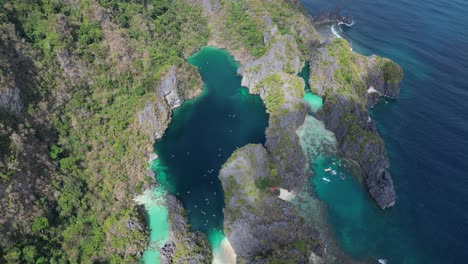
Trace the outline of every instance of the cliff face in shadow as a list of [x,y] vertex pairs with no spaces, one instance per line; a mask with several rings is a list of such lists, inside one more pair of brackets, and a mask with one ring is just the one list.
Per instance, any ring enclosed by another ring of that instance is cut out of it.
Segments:
[[318,231],[305,219],[301,215],[292,203],[278,198],[278,190],[271,189],[272,185],[279,186],[281,181],[279,174],[275,172],[276,168],[266,149],[260,145],[247,145],[233,153],[220,172],[219,177],[225,191],[225,198],[226,208],[224,212],[225,218],[226,234],[237,255],[237,262],[242,263],[269,263],[273,261],[278,261],[282,263],[308,263],[311,254],[322,257],[325,255],[323,242]]
[[166,200],[166,204],[169,214],[170,231],[169,232],[169,240],[161,250],[161,263],[165,264],[174,263],[199,263],[208,264],[212,263],[212,253],[206,237],[202,232],[191,232],[190,229],[185,211],[180,202],[172,195],[167,195]]
[[374,122],[369,118],[368,108],[372,106],[379,101],[381,97],[397,98],[399,93],[398,84],[402,77],[402,73],[399,66],[387,59],[383,59],[375,56],[367,57],[352,52],[346,41],[337,39],[319,49],[311,61],[311,76],[309,82],[313,91],[325,98],[324,107],[316,114],[325,124],[327,128],[335,133],[341,150],[346,158],[357,161],[365,176],[365,182],[370,194],[382,209],[392,206],[395,202],[396,196],[392,179],[387,170],[389,166],[384,143],[378,134]]

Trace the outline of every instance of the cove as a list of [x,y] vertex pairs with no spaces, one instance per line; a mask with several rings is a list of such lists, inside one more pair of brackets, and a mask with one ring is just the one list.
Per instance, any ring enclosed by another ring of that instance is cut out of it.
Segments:
[[[378,208],[368,194],[364,185],[357,175],[352,174],[350,168],[351,163],[341,159],[337,146],[337,142],[333,133],[325,128],[324,124],[311,115],[307,115],[303,125],[297,132],[299,136],[301,147],[309,161],[311,177],[310,185],[316,197],[325,205],[327,223],[333,228],[333,234],[340,247],[351,257],[375,263],[379,262],[384,263],[388,261],[399,263],[421,263],[421,258],[412,244],[398,241],[411,241],[410,237],[399,228],[395,228],[392,224],[395,220],[392,216],[391,209],[384,211]],[[306,93],[303,100],[310,105],[313,112],[318,111],[323,103],[322,98],[312,93],[306,82]],[[369,232],[374,235],[379,234],[393,246],[383,250],[369,240]],[[307,65],[299,74],[304,80],[308,79],[309,73]],[[313,219],[315,214],[308,211],[306,217]]]
[[[315,176],[311,178],[311,184],[317,197],[326,204],[328,222],[333,228],[335,236],[340,247],[351,256],[358,259],[365,259],[376,262],[378,259],[382,263],[389,261],[393,263],[422,263],[417,251],[409,242],[411,238],[399,228],[395,228],[391,223],[395,221],[390,211],[384,211],[377,207],[368,194],[363,183],[347,169],[346,162],[340,159],[338,155],[328,155],[324,153],[320,153],[309,160]],[[369,239],[369,233],[380,236],[393,246],[382,250],[378,244],[373,244]],[[314,135],[311,137],[320,138],[320,136]]]
[[[324,203],[327,211],[327,220],[332,228],[333,234],[340,248],[348,255],[354,258],[368,261],[372,263],[422,263],[449,263],[435,260],[427,257],[429,254],[421,249],[421,246],[415,243],[413,230],[419,227],[407,224],[415,221],[410,218],[413,213],[408,211],[408,203],[405,191],[400,188],[401,174],[395,173],[399,164],[396,164],[391,153],[392,145],[385,136],[385,131],[379,125],[379,131],[382,135],[389,150],[389,156],[391,164],[390,172],[392,173],[398,197],[396,205],[392,208],[384,210],[379,209],[369,196],[363,183],[345,167],[339,155],[322,155],[308,160],[316,176],[311,179],[312,187],[318,199]],[[349,38],[348,33],[360,30],[364,27],[366,32],[373,25],[380,24],[369,20],[366,26],[362,20],[358,20],[356,26],[349,28],[344,27],[338,32],[353,45],[353,49],[362,53],[361,44],[357,38]],[[378,104],[374,109],[382,109],[389,105],[385,98],[382,103]],[[378,124],[386,118],[387,112],[382,110],[383,115],[376,119]],[[388,39],[387,32],[381,32],[376,29],[381,34],[379,39]],[[399,131],[393,135],[399,138],[406,133]],[[403,79],[402,88],[402,96],[404,96],[405,88]],[[353,9],[353,15],[359,13],[358,9]],[[371,7],[376,2],[367,1]],[[405,69],[405,76],[412,74]],[[312,1],[304,1],[307,7]],[[365,56],[376,52],[364,52]],[[394,105],[398,104],[403,100],[400,98]],[[322,7],[325,1],[318,1]],[[393,119],[393,122],[400,122],[399,119]],[[389,54],[381,54],[393,58]],[[335,171],[336,175],[332,175],[331,171]],[[409,162],[413,157],[406,158]],[[386,9],[376,8],[380,11]],[[380,45],[369,45],[375,47]]]
[[[311,172],[310,185],[316,197],[322,202],[326,212],[326,219],[328,224],[333,227],[332,232],[340,248],[346,252],[350,257],[372,263],[385,263],[389,261],[393,263],[420,263],[420,259],[415,255],[412,246],[402,241],[408,241],[408,237],[397,228],[392,228],[390,224],[393,220],[388,212],[378,208],[367,193],[364,185],[357,176],[351,173],[350,163],[342,159],[338,150],[335,136],[331,131],[327,130],[322,122],[309,115],[297,132],[302,149],[309,161]],[[382,252],[377,245],[373,245],[366,234],[376,231],[380,232],[393,246]],[[314,212],[307,212],[306,218],[315,219]],[[398,239],[402,239],[400,243],[396,243]],[[382,228],[388,224],[388,229]]]
[[[211,47],[203,47],[200,51],[191,56],[188,62],[197,67],[204,84],[203,94],[194,99],[186,102],[173,112],[172,120],[164,135],[155,145],[155,151],[159,158],[154,167],[156,174],[166,176],[166,189],[181,201],[187,213],[189,222],[193,231],[200,231],[206,234],[214,251],[218,248],[224,236],[223,231],[223,218],[224,196],[221,184],[217,177],[221,167],[235,149],[250,143],[265,143],[265,130],[268,125],[268,117],[263,103],[259,96],[249,94],[246,88],[241,87],[241,77],[237,75],[238,64],[226,51]],[[159,227],[150,226],[151,229]]]
[[310,87],[308,79],[309,79],[310,71],[309,65],[307,62],[301,71],[298,75],[299,77],[303,78],[305,82],[305,87],[304,89],[305,91],[303,100],[311,107],[312,112],[317,112],[323,105],[323,99],[319,96],[313,93]]

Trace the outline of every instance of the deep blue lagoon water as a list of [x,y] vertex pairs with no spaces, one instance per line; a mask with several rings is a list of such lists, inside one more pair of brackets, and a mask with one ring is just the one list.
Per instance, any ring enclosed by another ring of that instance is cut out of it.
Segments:
[[[339,6],[354,17],[356,24],[353,28],[344,28],[339,33],[351,43],[355,51],[366,55],[375,54],[391,58],[402,66],[405,72],[400,99],[381,103],[372,110],[372,115],[386,144],[398,197],[395,207],[385,211],[378,210],[367,195],[362,195],[358,184],[347,181],[333,189],[333,184],[328,185],[329,190],[319,197],[329,205],[329,218],[339,243],[348,254],[361,258],[385,258],[390,263],[468,263],[468,38],[468,0],[357,0],[353,1],[337,0],[303,0],[306,8],[312,15],[323,9]],[[361,210],[345,211],[347,199],[352,206],[358,206]],[[341,206],[332,203],[340,199],[345,204]],[[353,218],[347,219],[347,214]]]
[[197,231],[201,231],[207,235],[212,247],[216,249],[223,238],[223,215],[224,199],[222,186],[217,176],[222,165],[236,149],[250,143],[265,143],[265,129],[268,124],[268,117],[263,103],[259,96],[249,94],[247,88],[241,87],[241,77],[237,75],[238,65],[230,54],[223,50],[211,47],[204,47],[189,58],[189,62],[197,67],[204,84],[204,89],[202,94],[193,100],[186,102],[179,108],[174,111],[172,120],[164,135],[155,145],[155,150],[159,157],[155,170],[160,174],[167,175],[168,191],[174,194],[182,203],[186,210],[191,229]]

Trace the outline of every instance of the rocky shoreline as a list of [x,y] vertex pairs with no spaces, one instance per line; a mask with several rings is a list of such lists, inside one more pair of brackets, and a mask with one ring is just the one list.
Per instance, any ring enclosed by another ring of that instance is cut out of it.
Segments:
[[[225,164],[219,174],[224,189],[226,206],[224,210],[226,236],[237,256],[237,261],[253,263],[267,263],[272,260],[283,260],[287,263],[319,263],[352,261],[337,249],[333,249],[335,256],[329,255],[326,250],[327,240],[332,239],[329,233],[325,238],[317,227],[321,225],[307,221],[294,203],[279,199],[279,188],[299,194],[308,180],[308,163],[302,151],[295,131],[303,124],[308,111],[302,99],[304,83],[297,75],[307,60],[310,65],[311,75],[309,81],[312,91],[324,98],[324,106],[316,115],[337,138],[339,147],[344,157],[356,162],[358,170],[362,170],[368,191],[382,209],[394,205],[396,197],[391,177],[387,170],[389,165],[384,144],[378,135],[374,122],[369,119],[368,109],[378,102],[381,97],[397,98],[399,92],[398,83],[401,79],[401,69],[391,61],[374,56],[366,57],[353,53],[344,39],[325,43],[316,49],[317,41],[310,39],[308,49],[301,49],[296,37],[280,33],[276,25],[271,22],[265,25],[264,40],[266,45],[272,44],[264,56],[256,59],[243,49],[235,48],[215,31],[209,43],[214,46],[227,49],[242,64],[237,73],[242,76],[242,85],[249,88],[250,93],[259,94],[267,107],[270,117],[265,146],[249,145],[237,150]],[[174,77],[170,69],[168,77],[161,82],[163,93],[171,110],[182,102],[175,96]],[[318,36],[306,14],[298,12],[302,17],[297,20],[309,22],[303,24],[293,33],[308,36]],[[217,20],[213,10],[223,12],[223,6],[216,1],[208,3],[204,0],[205,12],[214,25]],[[162,250],[164,263],[171,263],[174,253],[175,239],[171,240]],[[176,233],[191,237],[183,228],[176,227]],[[274,102],[272,95],[283,97],[281,102]],[[349,58],[347,64],[341,65],[341,57]],[[157,120],[155,116],[146,116],[146,120]],[[265,17],[262,21],[272,21]],[[184,222],[179,218],[178,225]],[[329,241],[328,245],[337,245]]]
[[[398,84],[402,77],[401,69],[391,61],[374,56],[367,57],[351,52],[347,41],[337,39],[319,49],[310,65],[312,74],[309,81],[315,92],[325,99],[324,107],[317,113],[317,117],[324,122],[327,128],[335,133],[341,150],[344,157],[356,161],[364,173],[366,186],[370,194],[380,207],[384,209],[393,206],[396,200],[396,195],[391,177],[388,171],[389,164],[384,143],[378,134],[374,121],[370,119],[368,109],[379,101],[381,97],[397,98],[399,93]],[[351,84],[343,83],[342,78],[351,78]],[[346,64],[339,58],[347,58]]]
[[315,25],[326,24],[335,23],[339,24],[352,25],[353,23],[353,17],[349,15],[342,15],[342,10],[338,7],[332,10],[322,11],[315,15],[312,20]]

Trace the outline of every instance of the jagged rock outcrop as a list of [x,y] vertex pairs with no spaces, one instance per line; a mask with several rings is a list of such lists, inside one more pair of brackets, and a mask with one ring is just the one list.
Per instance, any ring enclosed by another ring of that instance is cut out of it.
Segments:
[[28,45],[21,41],[18,35],[16,34],[14,25],[9,23],[3,23],[0,28],[0,107],[4,108],[16,114],[20,114],[24,108],[31,100],[36,91],[37,83],[34,62],[31,58],[35,54]]
[[[385,97],[395,99],[399,97],[400,90],[399,83],[401,79],[403,74],[401,69],[398,65],[391,61],[387,59],[383,59],[374,55],[369,57],[368,57],[366,69],[367,75],[367,88],[368,86],[367,95],[367,106],[371,107],[380,101],[381,97]],[[372,88],[373,89],[378,92],[373,92]]]
[[262,80],[269,75],[282,72],[296,74],[300,71],[303,64],[301,64],[300,54],[298,50],[296,42],[293,37],[289,35],[285,35],[283,40],[279,40],[275,42],[266,55],[256,60],[250,61],[246,63],[238,69],[238,74],[242,76],[242,86],[252,89]]
[[284,188],[291,190],[299,190],[307,178],[305,171],[307,164],[307,160],[302,151],[299,144],[299,139],[295,132],[303,123],[307,113],[305,109],[301,107],[300,110],[292,111],[284,115],[270,118],[269,125],[266,131],[266,140],[265,145],[272,155],[272,159],[277,165],[277,170],[280,175],[282,175]]
[[177,82],[176,69],[175,67],[170,67],[166,75],[161,81],[157,89],[158,95],[164,97],[171,110],[176,108],[180,106],[183,102],[183,100],[178,94],[178,86]]
[[368,107],[372,106],[383,96],[395,98],[399,93],[398,83],[401,79],[402,73],[400,67],[389,60],[373,56],[368,58],[351,52],[345,40],[336,40],[319,49],[315,56],[311,61],[311,73],[310,81],[311,87],[316,93],[325,98],[325,103],[322,109],[317,113],[317,117],[323,121],[328,129],[334,132],[338,141],[340,149],[345,157],[358,162],[365,175],[365,182],[370,194],[381,208],[386,208],[391,206],[395,203],[396,197],[392,179],[387,170],[389,166],[384,143],[377,133],[374,122],[369,118]]
[[297,136],[294,132],[298,127],[302,125],[307,112],[302,100],[304,93],[304,81],[296,75],[300,70],[303,63],[300,59],[300,53],[294,40],[291,36],[286,35],[283,39],[279,38],[266,55],[239,68],[238,72],[242,77],[242,85],[248,87],[251,93],[258,93],[265,103],[268,113],[270,113],[269,121],[269,125],[266,131],[266,141],[265,145],[272,155],[272,158],[277,164],[278,173],[283,177],[285,187],[289,189],[295,189],[302,185],[305,178],[304,168],[306,167],[306,160],[299,145]]
[[[8,89],[8,88],[0,90],[0,106],[8,109],[13,112],[18,113],[22,111],[23,106],[22,102],[20,98],[20,90],[16,87],[15,87]],[[0,81],[1,82],[3,82],[3,77]],[[4,86],[2,85],[2,87],[6,87]]]
[[212,260],[212,254],[206,236],[200,232],[190,232],[188,222],[185,211],[179,201],[172,195],[166,195],[166,204],[169,214],[170,229],[169,234],[169,240],[161,250],[161,263],[164,264],[178,263],[199,264],[203,263],[210,264]]
[[222,168],[219,175],[225,194],[225,202],[226,206],[224,212],[225,219],[224,224],[228,238],[237,256],[237,261],[241,263],[269,263],[273,261],[285,263],[307,263],[312,252],[321,257],[324,253],[324,248],[318,232],[306,220],[302,218],[293,204],[278,198],[276,190],[270,188],[273,186],[277,187],[281,182],[281,178],[276,170],[274,162],[265,148],[258,145],[248,145],[235,151]]
[[325,10],[318,13],[318,14],[313,17],[313,21],[315,24],[332,23],[342,23],[349,24],[349,25],[353,23],[353,19],[352,16],[348,15],[342,15],[342,10],[338,7],[332,10]]
[[147,101],[143,109],[138,116],[139,124],[142,130],[149,131],[148,133],[152,139],[156,139],[162,137],[165,129],[168,125],[170,119],[170,115],[171,111],[170,110],[165,103],[159,100],[155,100],[154,102],[150,101]]
[[144,108],[139,112],[138,117],[139,125],[141,129],[154,140],[161,138],[171,119],[172,110],[180,106],[186,100],[192,99],[202,92],[202,85],[203,85],[199,74],[195,67],[186,63],[178,68],[174,67],[175,66],[170,67],[165,76],[159,83],[156,88],[156,92],[151,100],[148,100],[145,104]]
[[[310,263],[309,256],[325,256],[318,231],[313,228],[312,223],[301,218],[297,208],[291,203],[282,200],[269,188],[282,187],[291,191],[300,191],[308,178],[305,172],[307,161],[299,144],[299,139],[295,131],[303,124],[307,111],[302,99],[304,94],[304,81],[296,75],[301,69],[300,53],[292,38],[286,36],[277,38],[271,50],[263,57],[245,64],[238,72],[243,77],[242,83],[248,87],[251,93],[259,94],[266,106],[269,116],[269,125],[266,131],[266,140],[265,147],[258,145],[249,145],[235,152],[221,170],[220,176],[225,192],[225,225],[231,243],[239,259],[251,263],[268,263],[274,260],[278,260],[289,263]],[[287,47],[287,51],[282,49]]]

